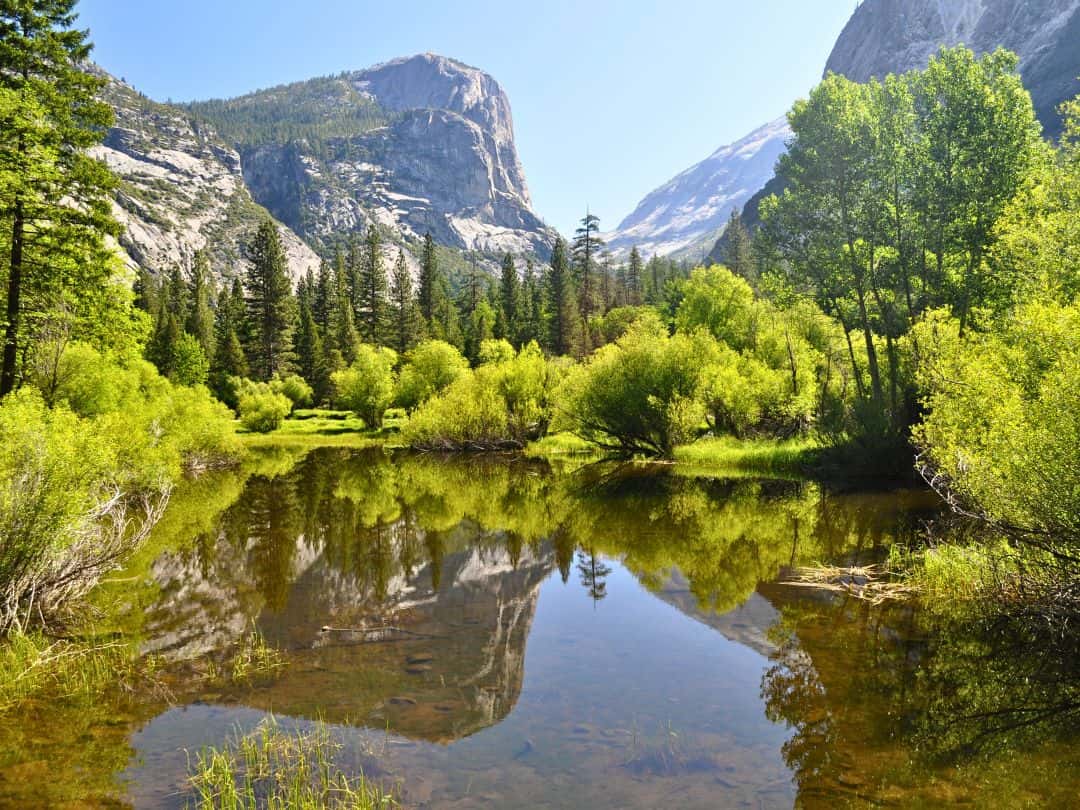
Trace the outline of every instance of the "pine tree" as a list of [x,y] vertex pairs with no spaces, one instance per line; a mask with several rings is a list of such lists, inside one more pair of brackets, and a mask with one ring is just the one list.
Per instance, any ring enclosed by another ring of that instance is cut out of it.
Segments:
[[523,309],[521,343],[526,344],[533,340],[541,344],[546,344],[546,332],[544,320],[544,293],[543,286],[537,277],[533,261],[530,257],[526,262],[526,266],[522,284],[522,305]]
[[499,286],[499,310],[501,330],[496,333],[497,337],[506,339],[516,347],[521,347],[521,315],[521,285],[513,255],[508,253],[503,257]]
[[442,289],[440,271],[433,237],[430,232],[425,235],[421,261],[421,269],[419,278],[418,301],[420,312],[429,328],[435,317],[436,300]]
[[391,280],[393,331],[394,349],[403,355],[416,343],[420,325],[418,308],[413,293],[411,277],[407,268],[404,249],[402,247],[398,254]]
[[324,336],[331,334],[331,325],[336,306],[336,289],[333,269],[330,264],[325,261],[321,263],[315,283],[312,305],[312,314],[315,321]]
[[315,402],[320,403],[326,400],[330,393],[330,372],[326,365],[326,355],[320,330],[316,322],[309,300],[305,297],[301,299],[299,320],[294,339],[294,345],[299,371],[302,377],[312,386]]
[[611,254],[604,250],[601,255],[599,270],[601,314],[605,314],[614,306],[615,294],[614,271],[613,271]]
[[106,235],[119,235],[119,227],[112,218],[110,193],[116,181],[104,163],[89,156],[88,150],[99,143],[112,122],[111,108],[97,97],[105,81],[84,70],[91,48],[85,31],[74,29],[76,0],[6,0],[0,4],[0,120],[4,120],[0,146],[0,221],[3,225],[6,295],[4,342],[0,376],[0,397],[9,394],[18,383],[20,357],[25,353],[27,329],[65,298],[81,299],[87,311],[94,312],[94,303],[105,293],[113,265]]
[[756,281],[758,274],[751,235],[743,223],[740,212],[735,208],[731,214],[724,236],[724,242],[723,263],[733,272],[752,283]]
[[362,340],[373,344],[384,343],[387,323],[387,277],[382,263],[381,240],[376,228],[373,223],[368,228],[358,280],[358,321]]
[[665,268],[663,263],[659,257],[654,255],[650,259],[645,268],[646,277],[648,281],[648,288],[645,293],[644,297],[646,302],[653,305],[661,303],[663,296],[663,287],[666,280]]
[[567,355],[576,353],[579,347],[580,319],[573,280],[567,258],[565,242],[560,237],[555,242],[546,281],[548,322],[548,348],[554,355]]
[[195,254],[189,279],[188,298],[190,305],[184,329],[196,338],[207,358],[213,358],[215,353],[215,335],[214,312],[212,304],[212,283],[208,258],[202,250]]
[[642,258],[637,246],[632,246],[626,273],[626,303],[631,306],[640,306],[643,300],[642,288],[643,284],[644,270]]
[[586,216],[581,221],[581,226],[576,230],[572,251],[573,271],[578,294],[578,307],[581,317],[587,320],[598,308],[598,291],[596,287],[596,262],[604,243],[599,237],[599,218],[587,212]]
[[245,290],[249,324],[251,331],[250,346],[248,352],[252,372],[257,378],[266,380],[285,371],[288,361],[289,334],[294,304],[291,293],[291,287],[286,271],[286,262],[275,223],[267,217],[260,225],[250,247],[251,265],[246,276]]
[[250,372],[242,346],[243,338],[246,331],[246,304],[240,279],[234,279],[230,291],[222,295],[218,305],[215,321],[215,341],[216,347],[212,362],[210,380],[212,389],[219,398],[231,405],[236,404],[229,401],[234,393],[228,381],[232,377],[246,378]]
[[[350,295],[349,269],[343,256],[339,251],[336,258],[334,272],[334,306],[330,331],[325,347],[328,354],[333,350],[340,358],[340,362],[331,362],[335,371],[339,365],[351,364],[356,356],[356,351],[360,338],[355,325],[353,304]],[[336,361],[336,357],[330,359]]]

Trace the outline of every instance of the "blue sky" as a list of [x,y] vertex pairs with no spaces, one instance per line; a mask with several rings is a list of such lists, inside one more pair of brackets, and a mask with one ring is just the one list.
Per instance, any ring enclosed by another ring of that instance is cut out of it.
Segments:
[[832,44],[857,4],[852,0],[673,0],[668,2],[553,0],[535,3],[480,0],[308,0],[304,3],[275,0],[81,0],[79,25],[91,28],[97,62],[157,100],[225,97],[276,84],[365,67],[394,57],[429,51],[451,56],[493,74],[508,93],[514,114],[516,140],[538,214],[567,233],[588,207],[601,218],[604,230],[614,228],[646,193],[715,150],[780,115],[818,81]]

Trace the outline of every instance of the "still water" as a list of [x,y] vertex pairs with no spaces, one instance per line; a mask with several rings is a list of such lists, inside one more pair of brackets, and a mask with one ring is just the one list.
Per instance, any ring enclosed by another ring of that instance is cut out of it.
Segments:
[[[273,715],[286,729],[327,722],[344,746],[341,764],[392,786],[406,807],[486,808],[591,807],[765,808],[867,806],[1069,807],[1080,793],[1080,759],[1066,708],[1078,698],[1059,671],[1033,685],[1028,661],[1049,666],[1035,649],[1008,652],[971,621],[905,605],[871,607],[855,599],[780,583],[792,567],[814,563],[882,560],[892,545],[917,543],[940,506],[924,491],[840,493],[810,482],[731,480],[689,476],[676,467],[594,465],[562,470],[518,459],[451,459],[331,449],[310,452],[268,451],[250,468],[191,481],[176,497],[150,545],[95,600],[161,669],[156,689],[74,717],[44,705],[11,730],[0,761],[0,805],[185,807],[189,762],[201,748],[234,738]],[[283,655],[285,666],[241,683],[214,676],[254,631]],[[1043,723],[1023,723],[1035,705],[1043,707]]]

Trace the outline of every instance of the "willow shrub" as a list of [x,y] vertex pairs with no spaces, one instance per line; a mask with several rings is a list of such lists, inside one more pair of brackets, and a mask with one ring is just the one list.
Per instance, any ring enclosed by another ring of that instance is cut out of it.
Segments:
[[669,335],[657,316],[649,315],[638,318],[621,338],[597,351],[583,365],[573,368],[561,385],[559,399],[560,423],[581,437],[603,448],[624,455],[643,454],[671,458],[676,446],[692,440],[703,425],[705,417],[703,394],[705,360],[716,351],[716,342],[704,333]]
[[238,409],[241,425],[247,430],[258,433],[268,433],[280,427],[284,420],[293,411],[294,403],[286,394],[276,390],[273,384],[242,379],[234,381],[233,387],[237,393]]
[[430,399],[415,410],[403,430],[403,437],[410,446],[429,449],[491,449],[519,447],[545,433],[552,417],[553,393],[562,372],[560,362],[547,360],[535,342],[523,347],[520,352],[507,351],[498,341],[484,341],[479,356],[492,359],[461,376],[440,394]]
[[202,387],[176,387],[143,360],[118,361],[87,346],[74,343],[63,352],[43,386],[46,391],[30,386],[0,401],[0,633],[52,615],[81,596],[141,540],[159,518],[171,488],[184,469],[226,461],[239,453],[230,412]]
[[419,344],[405,355],[400,371],[395,399],[399,406],[412,410],[449,386],[469,370],[468,362],[456,347],[441,340],[429,340]]
[[923,358],[918,375],[927,414],[913,435],[932,471],[945,477],[951,489],[994,521],[1080,547],[1080,383],[1080,305],[1033,303],[1019,307],[999,328],[988,334],[970,333],[961,338],[957,322],[942,312],[934,313],[918,326],[916,335]]
[[336,392],[335,399],[339,406],[352,411],[363,420],[369,429],[378,429],[382,427],[383,417],[393,401],[396,384],[394,369],[398,358],[397,353],[388,348],[362,344],[357,347],[356,359],[348,368],[334,373],[331,378]]

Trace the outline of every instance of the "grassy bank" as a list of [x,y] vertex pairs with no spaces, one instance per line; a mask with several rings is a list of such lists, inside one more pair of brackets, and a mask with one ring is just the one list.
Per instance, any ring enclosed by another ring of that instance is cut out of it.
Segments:
[[728,472],[784,477],[805,475],[812,471],[821,449],[821,444],[813,438],[801,438],[786,440],[760,439],[738,439],[731,437],[710,437],[675,449],[675,462],[700,470],[719,473]]
[[351,412],[320,409],[297,410],[275,430],[265,433],[248,432],[238,428],[238,434],[246,447],[290,446],[311,448],[318,447],[342,447],[363,448],[393,442],[405,420],[404,411],[388,411],[382,429],[373,430]]

